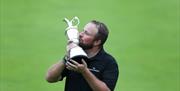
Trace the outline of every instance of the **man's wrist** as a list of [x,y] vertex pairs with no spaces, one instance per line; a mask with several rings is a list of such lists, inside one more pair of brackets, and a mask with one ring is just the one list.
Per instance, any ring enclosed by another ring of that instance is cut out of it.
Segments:
[[83,75],[86,74],[89,70],[90,69],[86,68],[85,69],[81,71],[82,76]]
[[65,65],[68,59],[66,55],[65,55],[62,60],[62,61]]
[[65,66],[66,62],[65,60],[64,60],[61,61]]

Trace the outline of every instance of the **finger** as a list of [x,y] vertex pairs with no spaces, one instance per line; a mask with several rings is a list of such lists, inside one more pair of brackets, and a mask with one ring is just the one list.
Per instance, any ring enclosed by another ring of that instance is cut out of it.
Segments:
[[84,65],[87,65],[84,59],[81,60]]
[[71,59],[70,61],[75,65],[78,66],[79,64],[79,63]]
[[65,67],[69,70],[73,70],[74,69],[70,66],[67,66]]
[[67,64],[68,65],[76,69],[77,67],[77,66],[68,61]]

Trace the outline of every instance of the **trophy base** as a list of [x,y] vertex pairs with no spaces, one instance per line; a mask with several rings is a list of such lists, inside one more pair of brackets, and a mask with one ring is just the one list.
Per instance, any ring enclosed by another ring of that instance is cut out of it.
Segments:
[[86,61],[88,60],[87,56],[81,55],[77,56],[74,57],[70,59],[72,59],[81,64],[82,64],[82,58],[85,62]]

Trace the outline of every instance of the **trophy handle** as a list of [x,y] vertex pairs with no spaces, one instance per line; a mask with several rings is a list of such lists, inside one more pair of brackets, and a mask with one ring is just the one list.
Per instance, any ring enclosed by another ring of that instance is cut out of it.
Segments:
[[77,23],[77,24],[73,26],[78,26],[80,22],[79,18],[76,16],[71,20],[72,25],[74,21],[75,22]]
[[[76,16],[71,20],[69,20],[66,18],[65,17],[63,21],[67,23],[68,25],[68,27],[73,26],[78,26],[80,22],[79,18]],[[73,24],[73,23],[78,23],[74,25]]]
[[65,17],[63,21],[66,22],[68,26],[72,26],[72,22],[70,21],[66,18]]

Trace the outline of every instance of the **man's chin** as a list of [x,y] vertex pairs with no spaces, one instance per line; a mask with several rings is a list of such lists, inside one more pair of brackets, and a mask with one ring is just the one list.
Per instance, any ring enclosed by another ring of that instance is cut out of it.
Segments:
[[87,50],[93,48],[93,46],[92,45],[88,45],[82,44],[80,41],[79,45],[83,50]]

